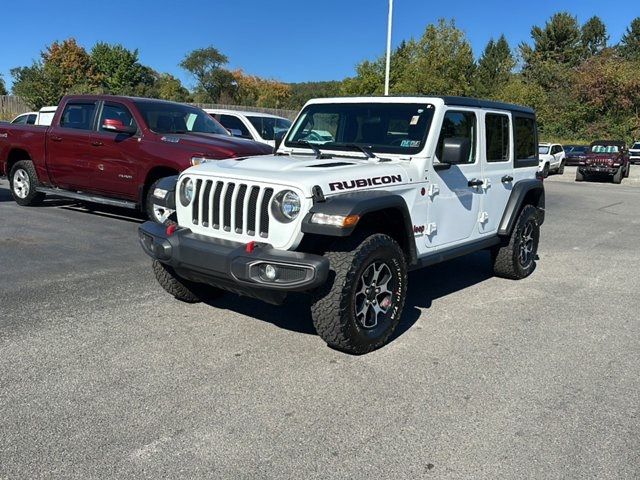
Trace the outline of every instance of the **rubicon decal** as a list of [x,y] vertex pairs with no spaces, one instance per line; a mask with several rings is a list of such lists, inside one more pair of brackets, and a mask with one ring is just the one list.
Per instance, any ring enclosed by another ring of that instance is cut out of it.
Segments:
[[387,175],[385,176],[366,178],[345,181],[333,182],[329,183],[330,191],[341,190],[346,190],[371,186],[375,186],[384,185],[402,182],[402,175]]

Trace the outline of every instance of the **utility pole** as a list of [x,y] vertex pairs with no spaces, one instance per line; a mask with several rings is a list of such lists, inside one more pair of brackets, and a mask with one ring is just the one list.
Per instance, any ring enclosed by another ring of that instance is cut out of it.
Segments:
[[386,63],[385,82],[384,95],[387,96],[389,95],[389,79],[390,75],[391,45],[392,26],[393,6],[393,0],[389,0],[388,19],[387,34],[386,57]]

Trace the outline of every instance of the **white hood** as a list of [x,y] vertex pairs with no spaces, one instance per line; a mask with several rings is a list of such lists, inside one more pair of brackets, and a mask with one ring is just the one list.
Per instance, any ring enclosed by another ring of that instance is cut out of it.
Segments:
[[295,186],[301,189],[306,197],[312,197],[312,188],[317,185],[321,187],[325,195],[374,188],[393,183],[405,183],[409,181],[409,163],[405,160],[397,160],[383,161],[352,157],[335,157],[327,159],[316,159],[310,156],[267,155],[247,158],[216,161],[210,161],[184,171],[182,175],[207,176],[286,186]]

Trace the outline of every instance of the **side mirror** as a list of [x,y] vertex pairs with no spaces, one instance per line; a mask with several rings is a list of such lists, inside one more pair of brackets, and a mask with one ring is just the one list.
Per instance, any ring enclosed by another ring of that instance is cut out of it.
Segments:
[[237,137],[241,137],[242,135],[242,131],[238,129],[228,128],[230,129],[227,129],[232,136]]
[[274,149],[273,151],[275,154],[278,150],[287,132],[288,131],[282,130],[274,133]]
[[123,133],[131,135],[135,134],[137,132],[137,128],[133,126],[126,126],[121,120],[117,119],[105,119],[103,123],[101,128],[104,130],[116,133]]
[[442,156],[440,165],[451,165],[464,163],[468,162],[471,149],[471,143],[469,138],[463,137],[452,137],[448,138],[445,138],[442,150]]

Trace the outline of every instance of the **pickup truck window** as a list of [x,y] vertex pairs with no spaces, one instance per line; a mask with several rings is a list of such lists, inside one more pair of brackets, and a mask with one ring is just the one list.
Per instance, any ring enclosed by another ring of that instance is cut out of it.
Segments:
[[60,127],[84,130],[92,130],[95,110],[96,106],[95,103],[68,103],[63,112],[60,122]]
[[375,152],[414,155],[423,149],[425,140],[430,127],[434,110],[433,105],[405,103],[356,103],[322,104],[310,104],[302,111],[290,132],[285,143],[287,147],[303,146],[309,143],[317,144],[324,150],[342,150],[361,146],[369,148]]
[[120,120],[125,126],[131,126],[138,127],[133,117],[129,111],[124,105],[113,103],[108,103],[110,104],[105,104],[102,110],[99,123],[99,127],[101,131],[109,131],[103,129],[104,121],[108,119],[116,120]]
[[249,131],[242,121],[242,120],[235,116],[226,114],[222,114],[216,119],[227,129],[233,132],[234,130],[239,132],[239,136],[243,138],[252,139],[251,135]]
[[282,131],[287,131],[290,127],[292,122],[284,119],[258,116],[246,116],[259,133],[264,140],[274,140],[275,133]]
[[224,135],[229,137],[229,133],[215,120],[211,116],[200,109],[181,104],[166,102],[142,101],[136,101],[135,104],[147,125],[149,129],[156,133],[163,134],[208,133]]

